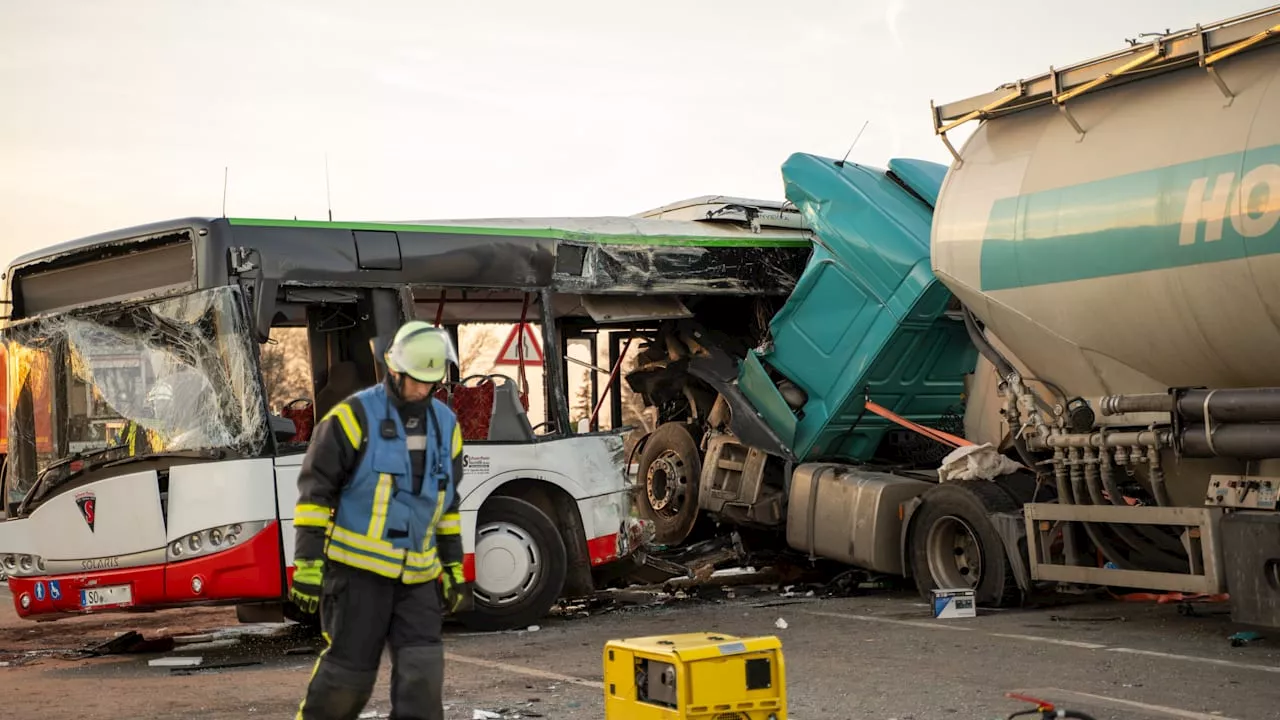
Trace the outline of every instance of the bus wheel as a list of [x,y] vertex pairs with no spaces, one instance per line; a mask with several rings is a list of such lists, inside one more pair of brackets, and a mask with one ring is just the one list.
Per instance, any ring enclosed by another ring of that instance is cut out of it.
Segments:
[[474,609],[458,618],[467,628],[479,631],[502,630],[528,626],[543,618],[556,603],[564,586],[568,565],[566,548],[555,524],[535,505],[513,497],[500,496],[488,499],[480,509],[475,539],[475,557],[476,577],[473,585]]
[[1002,541],[989,517],[990,513],[1014,511],[1018,506],[1000,487],[987,480],[945,482],[927,491],[922,498],[923,502],[912,521],[910,544],[911,571],[920,595],[931,602],[933,589],[972,589],[979,605],[1001,607],[1019,602],[1020,592]]
[[638,467],[638,478],[643,487],[638,494],[640,513],[655,525],[657,544],[672,546],[679,545],[691,534],[697,522],[699,510],[698,499],[701,465],[698,448],[687,426],[683,423],[671,422],[659,427],[647,440]]

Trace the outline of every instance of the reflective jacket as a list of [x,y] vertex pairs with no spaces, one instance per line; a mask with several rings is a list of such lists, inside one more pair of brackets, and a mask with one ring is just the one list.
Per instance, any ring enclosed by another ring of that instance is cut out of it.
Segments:
[[[442,564],[459,564],[462,560],[461,527],[456,484],[460,474],[462,441],[456,418],[448,406],[433,397],[427,417],[421,418],[427,434],[408,435],[399,411],[383,383],[357,393],[334,407],[319,424],[299,477],[299,496],[294,519],[296,531],[295,557],[312,559],[322,555],[327,559],[408,583],[428,582],[440,576]],[[415,442],[413,449],[426,449],[423,478],[413,478],[409,438]],[[386,421],[395,428],[395,438],[384,438],[381,430]]]

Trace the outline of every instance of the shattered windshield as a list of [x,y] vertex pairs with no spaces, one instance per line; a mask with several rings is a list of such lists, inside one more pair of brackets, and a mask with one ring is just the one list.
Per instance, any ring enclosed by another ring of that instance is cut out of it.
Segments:
[[262,447],[266,427],[250,341],[239,312],[238,290],[226,287],[147,304],[53,316],[10,327],[4,335],[8,358],[9,465],[9,502],[25,497],[43,471],[108,450],[125,457],[186,450],[227,449],[251,453]]

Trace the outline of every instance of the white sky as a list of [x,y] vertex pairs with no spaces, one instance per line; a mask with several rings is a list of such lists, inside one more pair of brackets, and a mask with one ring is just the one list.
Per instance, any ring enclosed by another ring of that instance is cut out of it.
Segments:
[[871,121],[850,159],[881,166],[891,156],[951,159],[929,124],[929,101],[950,102],[1041,71],[1120,49],[1127,37],[1210,22],[1262,7],[1264,0],[927,0],[722,0],[607,3],[565,0],[458,3],[384,1],[362,4],[329,0],[0,0],[0,262],[42,246],[114,228],[175,217],[222,214],[223,166],[230,166],[226,210],[230,216],[325,218],[325,153],[328,153],[334,219],[384,220],[531,215],[629,214],[697,194],[729,194],[781,199],[780,163],[793,151],[842,156],[864,121]]

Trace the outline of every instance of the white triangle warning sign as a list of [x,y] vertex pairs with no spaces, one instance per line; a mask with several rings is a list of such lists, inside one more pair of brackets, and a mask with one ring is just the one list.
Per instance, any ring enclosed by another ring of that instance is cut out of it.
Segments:
[[[521,323],[514,326],[505,341],[495,361],[495,365],[508,365],[517,366],[521,364],[519,354],[522,349],[526,366],[541,366],[543,362],[543,356],[541,347],[530,325],[526,323]],[[518,333],[521,341],[521,346],[517,346],[516,340]]]

